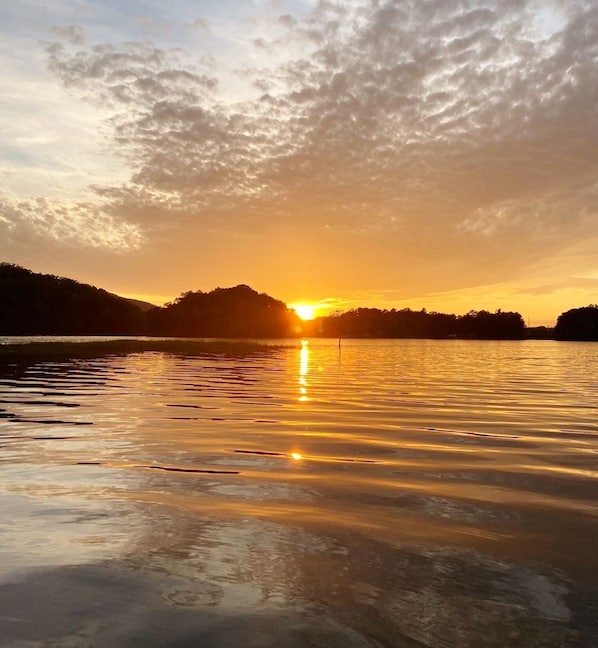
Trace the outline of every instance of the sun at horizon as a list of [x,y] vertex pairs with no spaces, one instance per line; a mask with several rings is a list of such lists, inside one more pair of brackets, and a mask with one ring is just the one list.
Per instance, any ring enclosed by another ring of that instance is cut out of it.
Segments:
[[295,311],[299,318],[305,321],[309,320],[313,320],[316,316],[316,307],[313,305],[305,303],[296,303],[289,306]]

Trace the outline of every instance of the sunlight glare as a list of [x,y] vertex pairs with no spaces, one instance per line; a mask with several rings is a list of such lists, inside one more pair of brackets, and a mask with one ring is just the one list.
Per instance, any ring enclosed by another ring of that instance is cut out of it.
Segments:
[[308,320],[313,320],[316,316],[316,308],[314,305],[303,303],[299,303],[295,304],[290,305],[295,311],[299,318],[305,321]]
[[293,452],[292,454],[291,452],[291,457],[295,460],[300,460],[302,459],[302,455],[301,454],[297,452]]

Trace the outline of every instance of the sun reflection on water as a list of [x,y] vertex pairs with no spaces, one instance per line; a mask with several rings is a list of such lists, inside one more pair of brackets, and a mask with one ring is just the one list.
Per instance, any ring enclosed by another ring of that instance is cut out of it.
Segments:
[[[123,611],[122,628],[138,628],[126,618],[128,600],[139,612],[151,644],[188,642],[210,635],[218,642],[224,619],[240,645],[255,628],[260,634],[280,625],[280,637],[305,637],[305,644],[361,646],[372,633],[386,645],[395,645],[403,635],[423,645],[444,636],[446,645],[521,645],[527,636],[546,648],[565,648],[580,645],[573,623],[588,618],[580,632],[595,636],[592,574],[596,572],[596,434],[592,347],[572,347],[550,342],[358,341],[343,343],[342,358],[336,342],[302,341],[300,345],[240,356],[143,354],[0,368],[0,444],[4,463],[0,472],[2,551],[0,601],[23,600],[15,609],[24,621],[9,628],[34,627],[48,606],[45,593],[58,585],[67,595],[53,602],[67,623],[73,614],[98,632],[85,638],[90,645],[115,645],[103,631],[116,619],[107,603],[100,611],[95,601],[98,583]],[[51,566],[31,585],[6,583],[19,569]],[[347,634],[338,636],[336,621],[348,625]],[[2,634],[10,624],[4,603]],[[298,626],[283,625],[298,611]],[[580,349],[587,349],[587,361],[579,363]],[[89,602],[79,600],[78,592],[89,592]]]
[[299,376],[299,391],[300,395],[297,401],[306,402],[310,400],[307,394],[307,390],[308,384],[306,376],[307,376],[309,369],[309,342],[305,339],[301,341]]

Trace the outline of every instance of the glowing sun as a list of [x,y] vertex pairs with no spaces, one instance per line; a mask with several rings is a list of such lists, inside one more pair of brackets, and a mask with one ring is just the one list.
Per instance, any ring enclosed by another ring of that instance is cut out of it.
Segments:
[[290,305],[295,311],[298,316],[303,320],[313,320],[316,316],[316,307],[312,305],[303,303]]

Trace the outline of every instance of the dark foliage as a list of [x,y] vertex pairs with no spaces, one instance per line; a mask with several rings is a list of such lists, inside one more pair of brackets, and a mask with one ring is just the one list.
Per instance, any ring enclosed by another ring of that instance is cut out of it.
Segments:
[[219,288],[209,293],[187,292],[164,308],[155,307],[150,309],[97,288],[68,279],[35,273],[15,265],[4,263],[0,265],[0,335],[151,335],[186,337],[211,337],[234,338],[283,337],[295,335],[298,328],[298,320],[294,312],[289,310],[284,303],[244,285],[226,289]]
[[124,299],[92,286],[79,283],[73,280],[54,276],[34,273],[17,265],[0,263],[0,334],[5,335],[134,335],[144,332],[144,317],[139,308]]
[[598,305],[587,305],[589,306],[569,310],[563,313],[558,317],[555,329],[555,337],[559,340],[582,341],[598,341]]
[[483,310],[481,311],[473,311],[457,319],[457,336],[461,338],[482,339],[522,339],[526,337],[524,320],[520,314],[515,312],[504,312],[500,310],[494,313]]
[[[325,337],[432,338],[519,339],[526,337],[523,319],[518,313],[473,311],[463,316],[405,309],[397,311],[361,308],[303,323],[283,302],[243,285],[207,292],[186,292],[166,307],[141,308],[136,304],[100,289],[71,280],[50,275],[37,274],[15,265],[0,263],[0,335],[147,335],[171,337],[272,338],[292,337],[299,334]],[[561,337],[561,339],[596,339],[596,313],[593,319],[586,317],[578,337]],[[598,307],[587,307],[591,310],[598,312]]]
[[555,328],[543,326],[538,326],[534,327],[528,327],[526,330],[526,337],[529,339],[554,339],[555,336],[554,329]]
[[499,311],[492,313],[483,310],[478,312],[472,311],[464,316],[406,309],[400,310],[382,310],[370,308],[359,308],[344,313],[321,318],[312,324],[308,333],[325,337],[374,338],[449,338],[490,339],[521,339],[525,337],[525,324],[520,314],[516,313]]
[[156,308],[148,312],[149,329],[151,334],[184,337],[265,338],[278,338],[296,335],[298,324],[297,316],[284,303],[263,293],[259,293],[244,284],[229,288],[218,288],[208,293],[200,292],[186,292],[172,303],[163,308]]

